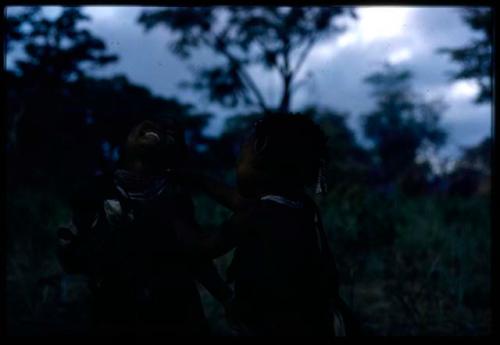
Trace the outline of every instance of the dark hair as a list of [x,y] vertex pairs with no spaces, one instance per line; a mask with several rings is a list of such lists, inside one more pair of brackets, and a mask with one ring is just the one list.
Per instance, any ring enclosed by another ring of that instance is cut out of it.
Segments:
[[316,182],[318,177],[318,172],[322,165],[326,164],[327,152],[327,138],[322,130],[310,117],[297,113],[274,112],[265,116],[254,124],[254,149],[257,155],[256,162],[256,168],[272,169],[284,178],[289,178],[304,185],[310,185]]

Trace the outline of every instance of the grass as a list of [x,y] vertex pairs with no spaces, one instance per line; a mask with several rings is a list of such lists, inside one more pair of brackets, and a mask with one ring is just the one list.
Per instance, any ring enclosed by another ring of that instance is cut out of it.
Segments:
[[[476,335],[489,333],[491,316],[490,306],[490,199],[483,197],[459,198],[431,196],[409,198],[401,195],[385,196],[354,187],[343,191],[333,191],[320,202],[325,226],[337,257],[339,271],[342,280],[341,291],[343,297],[359,317],[367,334],[388,335]],[[7,309],[12,332],[31,333],[66,330],[71,333],[78,333],[85,329],[88,315],[86,300],[89,294],[81,277],[67,277],[64,299],[56,286],[39,284],[40,278],[60,272],[55,255],[55,232],[58,224],[65,221],[69,215],[68,206],[46,190],[37,192],[21,188],[10,193],[7,208],[8,219],[7,286]],[[194,200],[197,218],[205,231],[213,231],[231,214],[204,196],[197,196]],[[204,306],[214,332],[218,334],[229,334],[222,308],[204,289],[200,288]],[[232,252],[215,261],[223,275],[231,259]]]

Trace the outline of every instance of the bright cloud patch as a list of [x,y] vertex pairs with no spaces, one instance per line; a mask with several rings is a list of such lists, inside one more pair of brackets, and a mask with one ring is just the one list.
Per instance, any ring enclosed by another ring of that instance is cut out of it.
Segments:
[[475,81],[471,80],[462,80],[456,82],[452,84],[449,90],[449,96],[453,99],[457,100],[464,99],[470,100],[476,97],[479,92],[479,87]]
[[394,38],[403,34],[405,29],[411,8],[403,7],[381,6],[379,7],[363,7],[358,10],[359,17],[358,21],[359,25],[357,30],[362,42],[366,43],[380,39]]
[[[408,21],[409,15],[413,8],[394,7],[388,6],[380,6],[378,7],[367,7],[357,8],[358,19],[345,19],[342,23],[347,25],[348,30],[340,36],[317,45],[311,53],[311,59],[322,61],[333,58],[340,49],[353,45],[363,45],[375,41],[385,39],[389,39],[403,35]],[[402,49],[392,53],[388,60],[393,63],[399,63],[412,57],[410,49]]]
[[[409,25],[409,15],[414,9],[406,7],[379,6],[375,7],[362,7],[357,9],[358,19],[347,18],[342,18],[342,24],[346,25],[347,29],[344,33],[339,36],[329,39],[315,46],[311,53],[309,63],[313,65],[316,63],[329,62],[343,49],[350,46],[363,46],[376,41],[392,39],[403,35],[407,30],[406,26]],[[396,64],[410,59],[413,55],[411,50],[407,48],[403,48],[393,51],[388,57],[389,62]]]
[[96,21],[105,20],[109,20],[114,18],[116,14],[119,9],[119,7],[113,6],[86,6],[84,10],[87,14],[91,16],[93,20],[98,20]]
[[405,61],[409,60],[412,56],[410,49],[404,48],[396,51],[392,53],[388,56],[388,61],[392,64],[398,64]]

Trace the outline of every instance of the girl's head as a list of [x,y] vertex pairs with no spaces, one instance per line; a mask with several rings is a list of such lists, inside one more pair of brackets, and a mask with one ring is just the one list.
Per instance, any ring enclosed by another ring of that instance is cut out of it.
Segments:
[[168,168],[178,167],[185,158],[186,154],[186,145],[182,128],[172,119],[166,118],[159,120],[147,120],[140,123],[133,128],[127,137],[124,149],[124,161],[140,161],[151,169],[158,172]]
[[283,193],[302,192],[304,188],[317,182],[319,171],[325,163],[326,157],[326,137],[321,128],[309,118],[303,115],[287,113],[273,113],[256,122],[253,131],[242,146],[237,168],[238,187],[241,194],[247,197],[254,197],[266,193]]

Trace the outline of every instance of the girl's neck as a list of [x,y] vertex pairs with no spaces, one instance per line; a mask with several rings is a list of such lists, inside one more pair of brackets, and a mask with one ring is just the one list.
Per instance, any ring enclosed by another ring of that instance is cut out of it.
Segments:
[[124,169],[137,174],[144,175],[158,175],[158,169],[155,169],[151,164],[147,164],[144,160],[137,159],[133,159],[125,162],[123,169],[124,167]]

